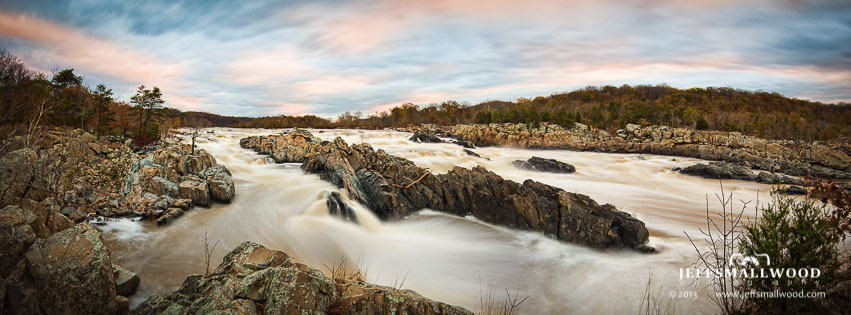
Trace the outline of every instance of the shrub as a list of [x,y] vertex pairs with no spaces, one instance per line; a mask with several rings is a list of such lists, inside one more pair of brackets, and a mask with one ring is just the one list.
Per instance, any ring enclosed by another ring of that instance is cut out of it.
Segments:
[[[818,204],[812,199],[800,200],[775,193],[773,201],[762,209],[762,218],[746,225],[740,247],[744,256],[754,256],[766,253],[770,259],[770,268],[786,268],[801,269],[818,268],[822,274],[817,278],[782,278],[778,279],[757,277],[743,278],[739,284],[739,292],[757,291],[770,292],[774,291],[785,292],[813,292],[824,291],[825,287],[834,281],[839,267],[839,254],[836,248],[840,238],[834,233],[836,226],[835,221],[831,220],[831,211],[824,204]],[[745,310],[750,313],[764,313],[768,314],[785,313],[820,312],[822,305],[820,299],[808,298],[760,298],[750,297],[745,305]]]

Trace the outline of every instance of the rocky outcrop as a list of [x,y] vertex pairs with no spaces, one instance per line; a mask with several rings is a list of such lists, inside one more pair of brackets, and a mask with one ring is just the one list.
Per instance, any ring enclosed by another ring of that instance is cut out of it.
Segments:
[[[30,243],[25,253],[4,276],[0,286],[0,311],[9,314],[115,314],[126,310],[128,298],[118,294],[130,294],[139,283],[139,279],[135,274],[111,263],[110,252],[105,246],[99,232],[89,224],[82,223],[33,242],[24,240],[16,245],[18,249]],[[19,210],[6,207],[3,212]],[[126,281],[122,275],[129,275]]]
[[707,164],[697,164],[680,169],[675,167],[674,171],[677,171],[683,174],[691,175],[711,179],[734,179],[739,180],[754,181],[757,177],[750,168],[724,162],[711,162]]
[[116,202],[120,205],[124,214],[139,213],[156,220],[160,224],[165,224],[179,217],[193,206],[209,206],[214,202],[230,203],[235,195],[235,187],[229,170],[223,166],[217,165],[214,157],[205,151],[196,149],[193,155],[190,145],[180,144],[159,149],[138,157],[131,164],[129,174],[124,180],[120,196]]
[[410,290],[401,290],[340,278],[334,279],[327,277],[317,270],[296,262],[285,253],[268,249],[256,243],[245,242],[226,255],[213,273],[207,276],[195,275],[188,277],[177,291],[154,296],[140,305],[133,314],[198,314],[221,313],[246,314],[473,314],[465,309],[430,300]]
[[409,138],[410,141],[424,143],[442,143],[443,141],[435,135],[428,133],[417,131]]
[[348,191],[350,196],[370,209],[382,219],[398,219],[425,208],[461,216],[472,215],[485,222],[519,229],[537,231],[560,240],[582,244],[597,248],[624,247],[650,250],[643,245],[649,237],[644,223],[610,205],[600,205],[584,195],[571,193],[530,180],[521,184],[507,180],[481,167],[470,169],[456,167],[445,174],[436,175],[415,165],[411,161],[390,155],[381,150],[373,150],[368,144],[348,145],[340,137],[330,142],[321,142],[305,131],[296,130],[288,134],[245,138],[240,141],[242,147],[273,155],[277,152],[310,152],[280,162],[301,162],[304,171],[318,174],[323,178]]
[[570,173],[575,172],[575,166],[553,159],[546,159],[534,156],[527,160],[516,160],[512,162],[512,165],[518,168],[541,172],[562,173]]
[[446,126],[425,125],[412,129],[430,133],[441,133],[459,140],[472,142],[478,146],[489,145],[512,146],[531,148],[543,148],[616,153],[639,153],[690,157],[727,162],[756,169],[796,176],[810,176],[843,179],[851,179],[851,145],[844,143],[807,142],[779,140],[768,140],[733,132],[706,131],[660,126],[647,126],[629,125],[613,134],[580,124],[571,129],[545,123],[533,128],[525,124],[456,125]]

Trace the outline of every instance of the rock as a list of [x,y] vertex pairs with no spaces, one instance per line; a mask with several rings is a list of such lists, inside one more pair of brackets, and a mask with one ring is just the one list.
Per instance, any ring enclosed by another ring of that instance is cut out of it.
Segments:
[[195,178],[188,178],[180,183],[179,186],[180,197],[184,199],[190,199],[194,205],[203,206],[210,206],[210,192],[206,181]]
[[117,295],[116,298],[116,303],[119,310],[123,312],[129,309],[129,299],[126,297],[121,295]]
[[575,172],[575,166],[552,159],[546,159],[534,156],[526,161],[520,160],[516,160],[512,162],[512,165],[518,168],[542,172],[561,173],[570,173]]
[[338,216],[348,221],[356,223],[358,222],[357,216],[353,208],[346,203],[342,198],[339,192],[334,191],[329,194],[327,198],[326,204],[328,209],[329,214],[334,216]]
[[67,217],[67,218],[75,223],[79,223],[83,221],[84,221],[87,216],[87,213],[75,207],[65,207],[60,210],[61,214]]
[[768,184],[780,184],[781,182],[781,177],[775,174],[764,172],[759,172],[759,173],[756,178],[756,181],[761,183]]
[[471,150],[467,149],[463,149],[463,152],[467,154],[468,155],[476,157],[480,157],[481,159],[481,156],[475,152]]
[[13,268],[23,257],[29,247],[36,239],[36,235],[31,226],[35,221],[35,218],[28,212],[16,206],[6,206],[0,210],[0,246],[3,250],[0,253],[0,279],[5,278]]
[[183,215],[184,211],[178,208],[170,208],[164,213],[158,217],[157,224],[160,225],[164,225]]
[[183,211],[190,210],[192,207],[192,199],[179,198],[178,199],[174,199],[170,205],[172,207],[181,208],[179,209],[185,210]]
[[27,269],[31,274],[38,289],[39,302],[45,312],[51,314],[113,314],[118,312],[115,283],[109,251],[103,243],[100,233],[89,224],[82,223],[34,243],[26,254]]
[[733,132],[707,131],[661,126],[648,126],[630,125],[613,135],[605,131],[579,124],[570,129],[551,124],[543,123],[534,128],[524,124],[503,123],[499,124],[461,124],[450,126],[438,126],[434,125],[417,127],[414,131],[418,131],[451,135],[459,141],[465,141],[479,145],[493,145],[617,153],[633,153],[681,156],[720,161],[766,171],[796,176],[808,176],[841,179],[851,179],[851,152],[843,142],[829,143],[762,139]]
[[472,149],[477,147],[472,143],[468,141],[454,140],[452,143],[463,147],[468,149]]
[[128,296],[132,294],[136,289],[140,283],[140,279],[138,275],[118,265],[113,264],[114,275],[116,290],[117,294],[124,296]]
[[796,195],[804,195],[808,192],[805,188],[798,186],[796,186],[792,185],[794,186],[789,186],[785,188],[785,189],[781,191],[785,194]]
[[620,247],[637,248],[648,240],[648,233],[643,222],[609,205],[599,205],[587,196],[565,192],[560,189],[528,180],[522,184],[507,180],[481,167],[470,169],[456,167],[445,174],[435,175],[405,159],[393,156],[381,150],[374,150],[367,144],[348,145],[340,137],[330,142],[303,141],[310,135],[277,135],[241,139],[242,146],[273,155],[277,152],[310,152],[304,156],[292,156],[285,162],[300,162],[305,172],[318,174],[321,178],[347,190],[350,196],[371,210],[382,220],[398,219],[425,208],[460,216],[472,215],[485,222],[523,230],[537,231],[560,240],[582,244],[597,248]]
[[7,314],[40,314],[44,312],[40,308],[41,299],[39,299],[36,285],[26,266],[26,259],[21,259],[9,273],[9,275],[0,281],[0,310]]
[[698,176],[711,179],[730,179],[754,181],[758,178],[749,168],[724,162],[711,162],[708,164],[697,164],[681,169],[679,172],[683,174]]
[[230,252],[212,274],[207,277],[197,275],[189,276],[176,291],[153,296],[139,306],[133,313],[138,314],[186,313],[193,314],[222,313],[257,314],[473,314],[465,309],[430,300],[408,290],[401,290],[342,279],[330,279],[317,270],[296,262],[285,253],[268,249],[256,243],[245,242]]
[[408,139],[411,141],[422,143],[442,143],[443,141],[435,135],[431,134],[424,133],[424,132],[417,131]]
[[230,203],[234,197],[235,193],[235,187],[229,170],[223,166],[218,165],[207,169],[202,173],[208,184],[212,200],[226,203]]

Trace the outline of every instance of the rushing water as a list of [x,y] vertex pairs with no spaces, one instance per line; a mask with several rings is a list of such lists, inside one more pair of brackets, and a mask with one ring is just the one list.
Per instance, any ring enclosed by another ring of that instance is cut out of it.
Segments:
[[[412,289],[429,298],[477,310],[488,297],[504,298],[507,289],[512,295],[531,296],[520,308],[521,313],[636,313],[651,272],[654,288],[666,302],[671,291],[696,289],[679,280],[679,269],[693,264],[696,255],[684,232],[694,235],[705,221],[707,197],[713,213],[719,208],[714,195],[720,191],[719,182],[678,174],[669,169],[695,164],[696,159],[647,155],[594,153],[553,150],[546,151],[491,147],[474,149],[483,159],[466,155],[460,146],[449,144],[421,144],[408,141],[409,133],[381,131],[312,130],[315,136],[328,140],[340,135],[349,143],[366,143],[412,161],[439,174],[455,166],[468,167],[480,165],[508,179],[520,182],[529,178],[573,192],[587,194],[600,203],[610,203],[644,221],[651,233],[650,244],[661,251],[649,256],[629,250],[598,251],[549,239],[538,233],[517,231],[485,224],[471,217],[461,218],[426,210],[397,222],[380,222],[369,210],[350,200],[362,224],[348,223],[327,214],[325,195],[338,189],[316,176],[303,173],[297,164],[266,165],[259,154],[239,147],[239,138],[277,133],[269,130],[216,129],[198,144],[232,172],[237,192],[232,204],[197,208],[167,226],[159,227],[153,222],[136,222],[129,219],[114,220],[102,229],[116,263],[138,273],[143,281],[131,300],[134,306],[153,294],[177,288],[187,275],[205,272],[203,238],[206,230],[211,245],[218,242],[210,268],[214,268],[225,253],[247,239],[283,251],[320,270],[344,260],[361,269],[369,282]],[[510,165],[512,160],[534,156],[557,159],[577,166],[575,174],[552,174],[520,170]],[[768,185],[737,181],[724,181],[724,190],[734,192],[736,200],[768,199]],[[715,311],[704,287],[698,287],[699,298],[674,300],[676,312],[711,313]]]

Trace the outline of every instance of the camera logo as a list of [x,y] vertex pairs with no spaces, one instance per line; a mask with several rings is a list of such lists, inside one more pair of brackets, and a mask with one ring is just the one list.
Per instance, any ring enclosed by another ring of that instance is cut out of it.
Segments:
[[766,266],[771,266],[771,261],[770,257],[766,254],[756,254],[752,256],[747,256],[740,253],[735,253],[730,256],[729,261],[729,265],[747,266],[749,264],[758,267],[761,265],[761,260],[766,262]]

